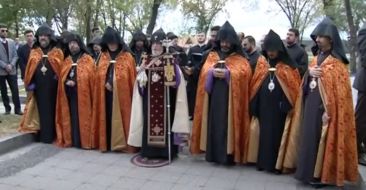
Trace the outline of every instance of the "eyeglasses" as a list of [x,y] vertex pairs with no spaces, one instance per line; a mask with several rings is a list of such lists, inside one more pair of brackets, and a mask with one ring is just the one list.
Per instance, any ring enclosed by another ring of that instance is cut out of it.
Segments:
[[8,32],[8,30],[0,30],[2,32]]

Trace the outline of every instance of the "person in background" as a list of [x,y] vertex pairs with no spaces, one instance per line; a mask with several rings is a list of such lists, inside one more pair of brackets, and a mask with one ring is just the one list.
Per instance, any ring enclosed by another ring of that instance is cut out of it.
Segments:
[[15,42],[7,37],[8,33],[8,27],[4,24],[0,24],[0,39],[1,43],[0,48],[0,87],[1,95],[5,109],[5,114],[10,114],[11,110],[10,102],[7,89],[6,81],[10,88],[12,95],[12,99],[14,106],[14,113],[18,115],[22,115],[21,107],[19,98],[19,94],[17,78],[16,65],[18,58]]
[[34,34],[33,30],[27,30],[24,32],[25,40],[26,38],[26,43],[18,48],[17,53],[18,53],[19,61],[19,65],[21,73],[21,79],[24,80],[24,76],[26,67],[31,49],[33,45],[34,41]]
[[293,28],[292,28],[288,30],[286,39],[287,49],[288,52],[291,58],[296,64],[300,73],[301,77],[302,77],[307,70],[308,66],[308,56],[305,50],[299,43],[299,32],[297,29]]

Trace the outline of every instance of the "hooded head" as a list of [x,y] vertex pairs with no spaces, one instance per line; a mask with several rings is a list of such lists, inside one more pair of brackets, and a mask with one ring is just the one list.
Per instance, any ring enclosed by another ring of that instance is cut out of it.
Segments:
[[163,54],[165,51],[165,46],[164,48],[162,42],[165,38],[166,40],[166,35],[164,31],[160,27],[160,29],[154,32],[151,37],[151,52],[153,56],[155,56]]
[[317,43],[317,37],[327,37],[330,39],[331,45],[331,55],[347,64],[349,63],[349,62],[345,54],[344,48],[337,28],[333,21],[329,18],[328,17],[324,18],[322,22],[319,23],[310,35],[313,40],[316,44],[312,49],[313,52],[316,56],[320,49],[318,44]]
[[[70,33],[65,40],[65,42],[67,46],[65,53],[65,57],[66,57],[73,54],[73,51],[75,51],[76,46],[72,44],[77,43],[78,48],[79,46],[79,50],[81,53],[85,53],[90,54],[81,37],[81,36],[75,33]],[[71,49],[72,48],[74,49]]]
[[362,66],[365,67],[366,67],[366,24],[364,24],[362,28],[359,30],[358,35],[357,41],[359,53],[360,53],[360,61]]
[[159,29],[152,34],[151,39],[151,44],[156,43],[162,43],[163,40],[166,39],[166,35],[163,29],[161,28]]
[[216,37],[215,45],[214,49],[219,52],[221,52],[227,54],[234,53],[234,52],[239,54],[245,56],[241,46],[241,43],[238,37],[236,32],[231,24],[230,24],[227,20],[222,27],[220,29]]
[[93,49],[93,46],[96,45],[100,45],[101,43],[102,38],[99,36],[95,37],[88,43],[88,48]]
[[167,36],[168,39],[172,41],[172,45],[175,46],[177,46],[178,42],[178,36],[176,35],[172,32],[168,32],[166,36]]
[[111,48],[108,46],[113,46],[117,45],[117,51],[119,50],[128,51],[128,47],[126,45],[118,32],[111,27],[108,26],[104,32],[102,39],[100,44],[103,52],[107,51]]
[[46,24],[44,24],[38,28],[35,34],[35,42],[33,45],[34,48],[40,47],[44,47],[48,42],[48,46],[46,47],[53,47],[57,45],[57,39],[55,35],[54,36],[54,31]]
[[[133,35],[133,37],[129,45],[130,49],[134,52],[137,48],[137,46],[140,45],[141,45],[141,49],[145,50],[143,51],[148,51],[149,47],[149,45],[146,35],[140,30],[136,32]],[[138,45],[137,45],[137,43],[139,43]]]
[[286,64],[295,67],[295,64],[291,59],[288,53],[286,48],[285,48],[284,44],[279,35],[272,30],[270,30],[268,34],[265,37],[263,41],[263,45],[262,50],[264,56],[268,59],[279,59],[285,63]]

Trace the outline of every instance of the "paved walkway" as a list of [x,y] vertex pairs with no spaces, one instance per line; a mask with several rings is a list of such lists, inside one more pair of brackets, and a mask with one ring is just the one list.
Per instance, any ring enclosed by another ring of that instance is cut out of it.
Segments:
[[[256,171],[255,167],[251,166],[240,166],[226,167],[205,162],[202,158],[198,157],[193,158],[184,155],[174,161],[171,165],[159,168],[143,168],[133,165],[130,161],[132,155],[119,153],[101,153],[97,151],[90,151],[71,148],[66,149],[62,149],[49,145],[35,143],[29,146],[8,154],[0,156],[0,177],[0,189],[31,190],[49,189],[56,190],[121,190],[125,189],[160,190],[227,190],[239,189],[258,190],[303,190],[312,189],[311,187],[305,186],[294,179],[292,175],[277,175]],[[344,189],[361,189],[361,188],[347,185]],[[327,187],[323,189],[338,189],[334,187]]]

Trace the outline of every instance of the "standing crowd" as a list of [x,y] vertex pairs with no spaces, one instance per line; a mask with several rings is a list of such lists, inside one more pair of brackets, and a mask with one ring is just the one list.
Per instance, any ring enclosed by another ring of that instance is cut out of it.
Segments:
[[27,94],[27,101],[19,131],[35,133],[39,142],[54,143],[58,146],[130,153],[140,153],[145,159],[174,159],[179,151],[179,144],[189,139],[190,152],[194,155],[204,153],[206,161],[226,165],[255,163],[257,169],[278,174],[295,172],[294,177],[303,182],[317,186],[330,185],[343,186],[345,181],[356,182],[358,178],[358,162],[366,164],[363,145],[366,135],[366,121],[361,115],[365,113],[365,62],[366,36],[364,27],[359,33],[359,47],[362,66],[357,75],[354,86],[358,89],[358,103],[354,114],[350,76],[347,66],[348,62],[337,28],[328,17],[319,23],[311,34],[314,45],[311,49],[314,56],[309,63],[306,51],[298,42],[299,32],[295,29],[288,30],[285,44],[274,30],[270,30],[258,49],[254,38],[235,31],[230,23],[212,27],[207,42],[205,32],[197,32],[195,45],[188,48],[179,46],[178,36],[171,32],[165,33],[161,28],[148,37],[140,31],[135,32],[128,46],[114,28],[107,27],[101,36],[97,36],[86,46],[81,36],[72,32],[64,32],[61,37],[56,37],[52,29],[46,25],[39,27],[34,36],[31,30],[24,32],[27,42],[16,51],[14,42],[6,37],[7,26],[0,25],[0,82],[2,99],[7,113],[11,111],[5,80],[11,89],[15,114],[23,114],[20,107],[16,74],[16,63],[19,56],[19,65]]

